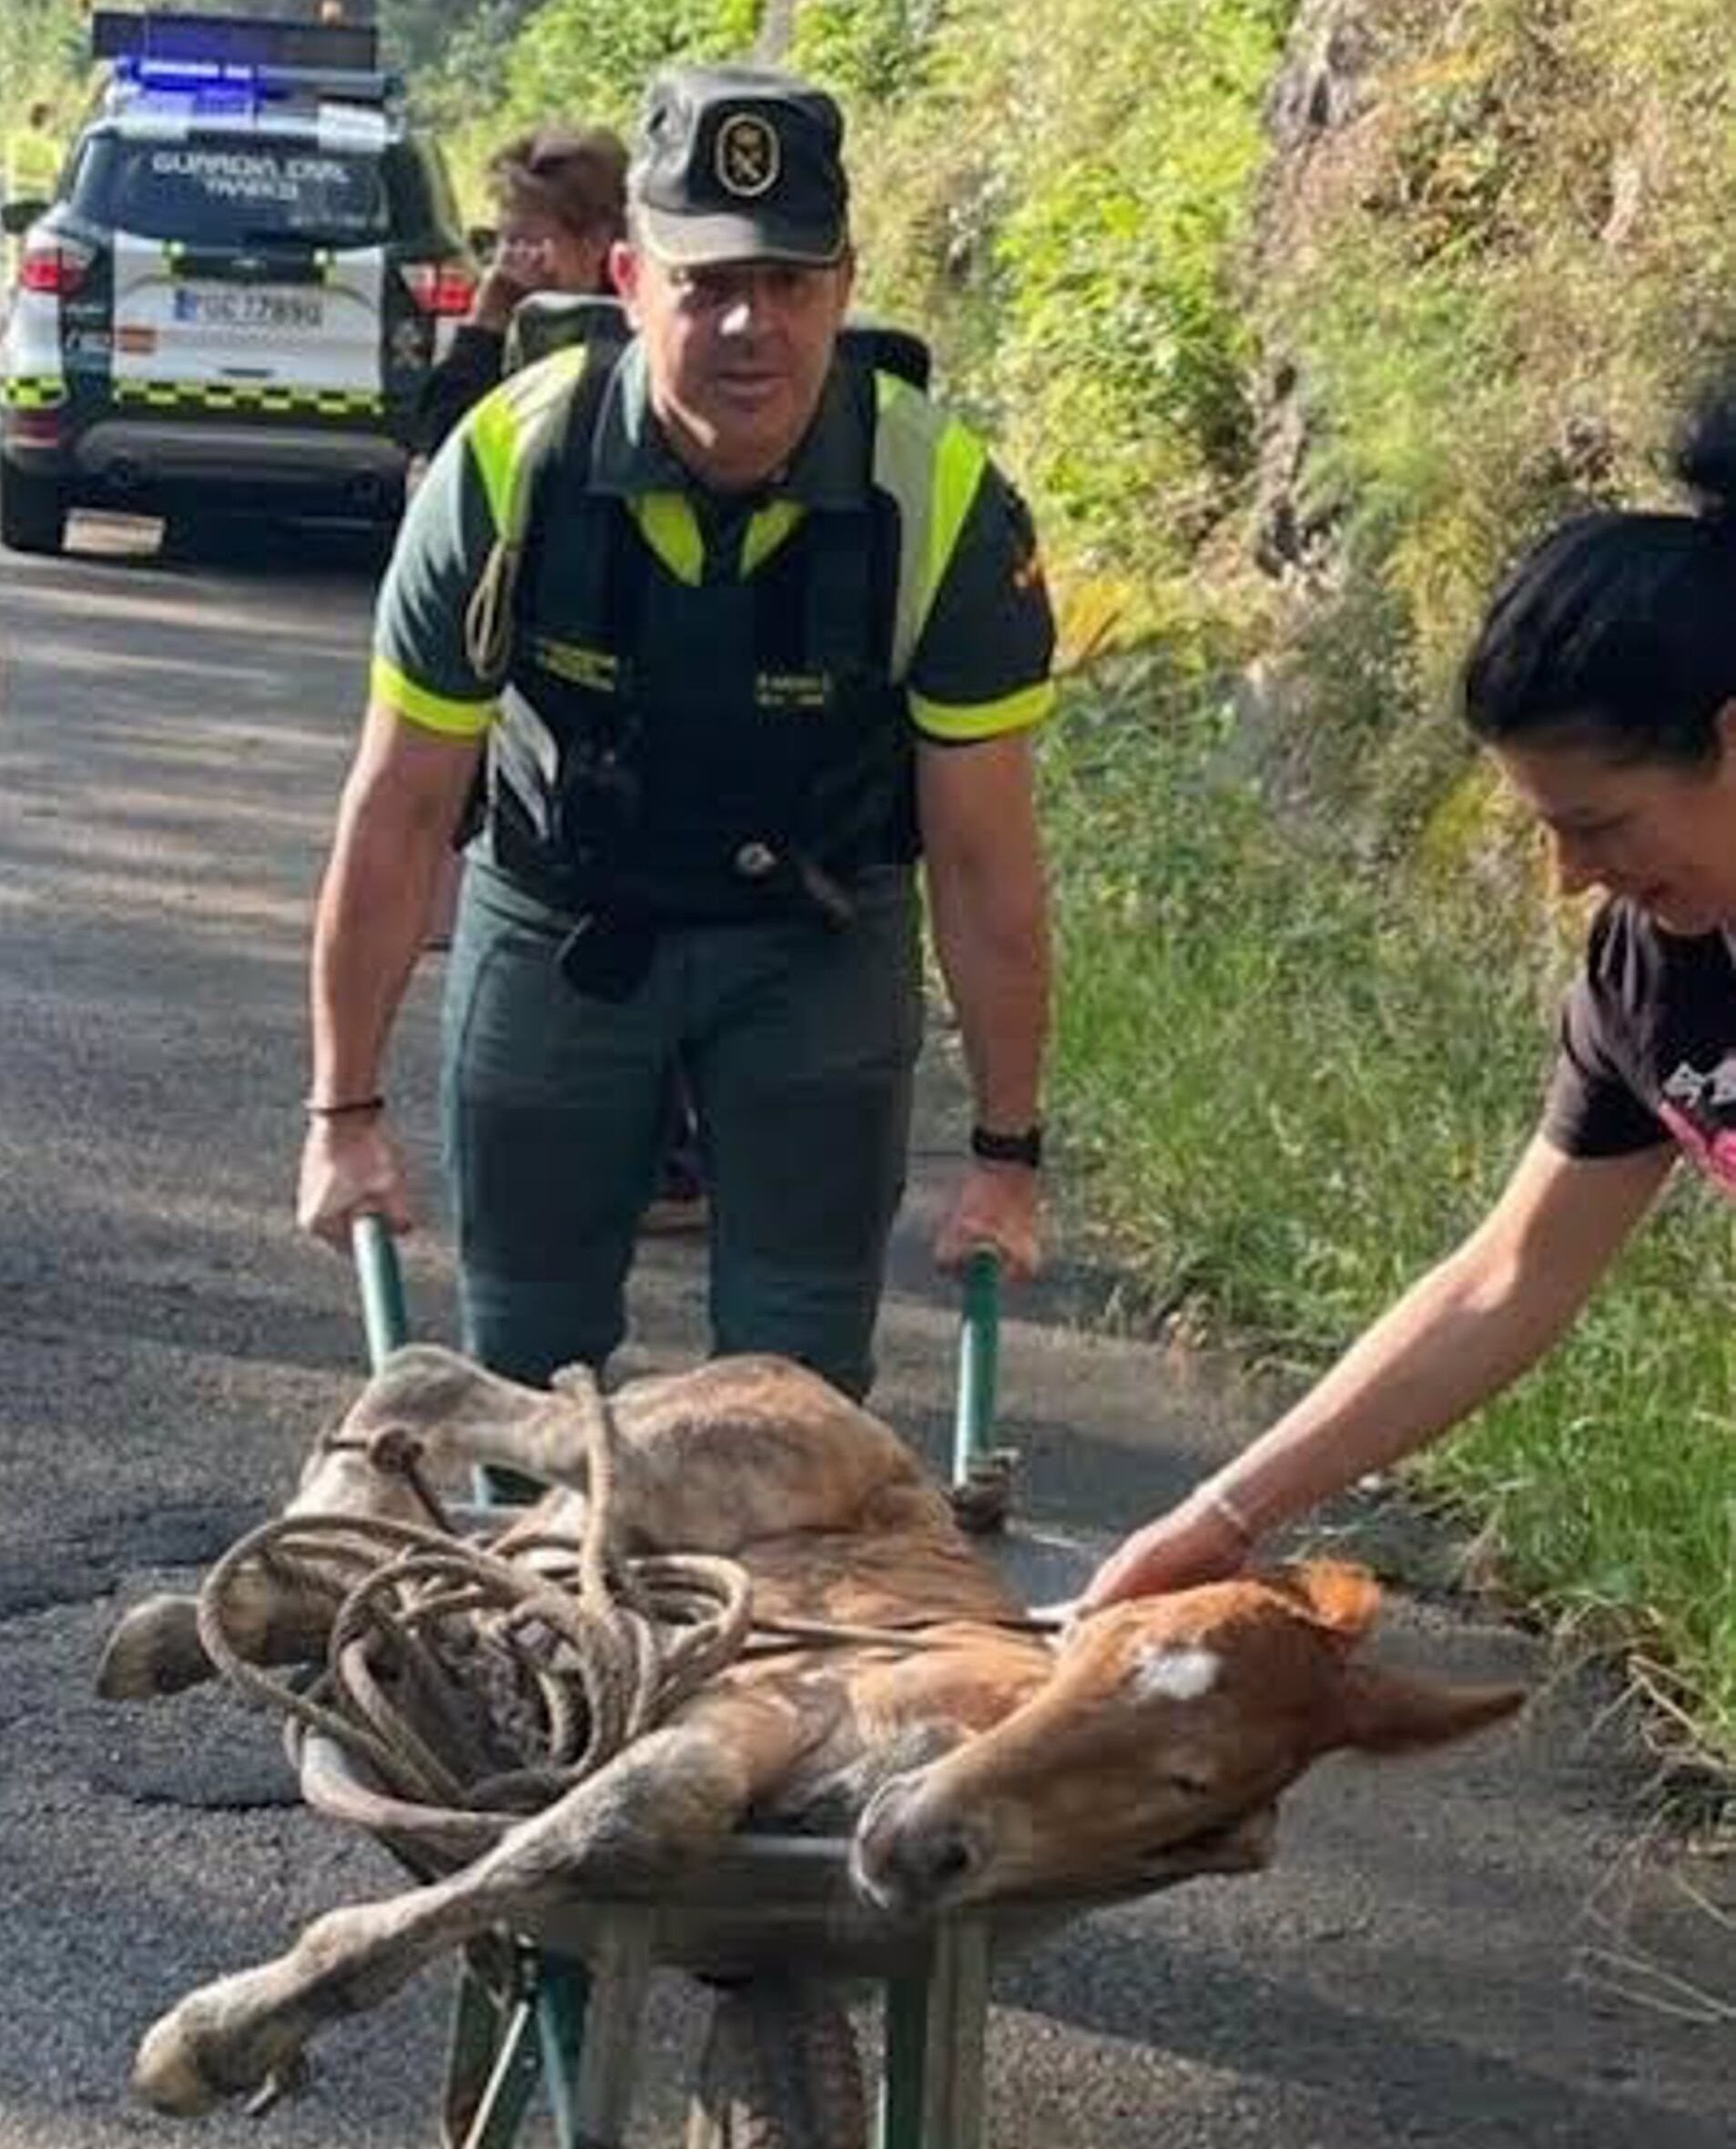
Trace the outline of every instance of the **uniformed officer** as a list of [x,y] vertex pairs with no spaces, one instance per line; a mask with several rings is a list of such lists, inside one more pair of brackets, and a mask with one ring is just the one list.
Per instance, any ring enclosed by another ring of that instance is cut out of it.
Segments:
[[[58,177],[62,152],[54,132],[52,106],[39,99],[29,106],[24,125],[11,131],[5,138],[4,158],[0,165],[0,198],[9,206],[31,201],[46,205],[52,199]],[[13,232],[5,246],[5,267],[7,284],[15,284],[23,250],[22,233]],[[0,319],[4,319],[5,294],[0,291]]]
[[370,707],[320,902],[312,973],[313,1072],[299,1206],[305,1226],[338,1242],[360,1210],[409,1223],[405,1177],[381,1097],[383,1053],[440,857],[486,742],[491,803],[468,872],[445,999],[443,1110],[467,1348],[498,1369],[533,1382],[576,1358],[601,1364],[623,1334],[623,1284],[656,1154],[665,1075],[678,1057],[695,1088],[712,1193],[710,1308],[715,1348],[787,1352],[856,1394],[867,1391],[887,1239],[901,1191],[921,1016],[914,861],[923,858],[935,943],[959,1018],[976,1109],[970,1164],[936,1245],[944,1264],[991,1245],[1016,1278],[1036,1266],[1040,1070],[1049,996],[1045,897],[1032,796],[1031,730],[1050,711],[1052,628],[1027,515],[977,441],[911,387],[839,354],[852,275],[838,108],[823,94],[766,70],[686,67],[654,83],[629,182],[629,228],[612,266],[636,334],[618,360],[563,353],[504,381],[448,441],[411,509],[381,599]]
[[29,200],[46,204],[53,196],[61,160],[61,150],[54,136],[52,106],[39,99],[29,106],[24,125],[9,133],[5,145],[4,177],[4,198],[9,203]]

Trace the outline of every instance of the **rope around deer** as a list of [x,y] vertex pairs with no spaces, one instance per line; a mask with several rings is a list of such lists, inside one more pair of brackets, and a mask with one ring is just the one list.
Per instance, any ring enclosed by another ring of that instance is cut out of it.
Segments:
[[[430,1515],[429,1525],[339,1514],[283,1515],[248,1535],[218,1561],[199,1592],[198,1637],[213,1665],[239,1689],[366,1764],[380,1792],[437,1812],[521,1817],[546,1806],[596,1772],[744,1654],[829,1646],[931,1647],[922,1621],[883,1627],[802,1619],[754,1619],[747,1571],[729,1557],[695,1554],[617,1557],[613,1544],[616,1433],[609,1405],[586,1367],[561,1371],[553,1384],[581,1406],[587,1480],[584,1527],[577,1539],[510,1526],[511,1558],[457,1533],[416,1465],[417,1442],[406,1429],[386,1425],[363,1441],[327,1440],[327,1452],[350,1444],[405,1478]],[[274,1570],[298,1592],[328,1601],[333,1612],[325,1667],[310,1685],[273,1674],[249,1656],[235,1635],[237,1585],[250,1566]],[[1038,1616],[996,1623],[1021,1632],[1053,1633],[1061,1621]]]
[[[444,1811],[521,1816],[553,1802],[670,1714],[744,1650],[751,1626],[749,1577],[736,1561],[699,1554],[618,1559],[612,1549],[615,1431],[606,1403],[584,1369],[566,1369],[555,1380],[582,1407],[589,1491],[580,1538],[513,1531],[512,1559],[448,1531],[439,1504],[413,1471],[413,1444],[391,1427],[364,1444],[382,1466],[401,1469],[431,1511],[431,1525],[332,1514],[285,1515],[248,1535],[218,1562],[199,1592],[198,1637],[214,1666],[240,1689],[308,1730],[324,1734],[366,1765],[382,1792]],[[274,1570],[296,1589],[330,1603],[334,1616],[324,1670],[305,1688],[255,1663],[237,1639],[236,1584],[253,1566]]]

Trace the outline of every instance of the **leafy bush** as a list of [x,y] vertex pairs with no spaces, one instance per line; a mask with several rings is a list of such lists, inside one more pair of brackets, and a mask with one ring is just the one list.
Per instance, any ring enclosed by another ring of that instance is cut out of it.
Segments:
[[736,57],[751,44],[758,20],[755,0],[545,0],[514,46],[507,74],[509,117],[529,120],[553,114],[625,127],[637,112],[648,77],[670,60]]
[[[1726,210],[1736,181],[1736,130],[1721,12],[1706,0],[1517,8],[1508,0],[1476,0],[1461,8],[1413,8],[1385,20],[1385,59],[1363,87],[1364,112],[1337,141],[1310,146],[1308,244],[1266,256],[1260,288],[1260,327],[1299,367],[1315,437],[1312,481],[1343,509],[1341,577],[1350,603],[1381,637],[1362,650],[1366,666],[1414,683],[1388,709],[1386,730],[1421,782],[1391,784],[1380,756],[1364,760],[1363,806],[1414,828],[1462,766],[1452,700],[1458,659],[1497,575],[1530,537],[1570,511],[1595,503],[1659,497],[1666,489],[1668,452],[1690,402],[1729,360],[1736,242]],[[1339,647],[1333,669],[1311,669],[1308,723],[1328,735],[1339,721],[1346,668]]]
[[1007,459],[1036,496],[1048,543],[1078,572],[1116,578],[1129,615],[1149,620],[1164,601],[1152,584],[1184,573],[1195,548],[1232,503],[1247,465],[1250,427],[1246,381],[1253,351],[1233,276],[1262,156],[1259,104],[1280,53],[1290,8],[1279,0],[1162,0],[1132,11],[1108,0],[1078,0],[1064,10],[1006,12],[983,0],[926,10],[882,0],[859,9],[825,4],[802,11],[795,57],[850,103],[857,215],[868,301],[926,329],[941,352],[949,399],[994,429]]
[[888,106],[927,89],[937,35],[947,15],[947,0],[808,0],[797,9],[789,65],[812,79],[827,83],[839,96],[865,104]]
[[9,0],[0,10],[0,136],[20,123],[28,106],[41,97],[52,101],[66,121],[88,67],[89,31],[86,11],[79,0]]

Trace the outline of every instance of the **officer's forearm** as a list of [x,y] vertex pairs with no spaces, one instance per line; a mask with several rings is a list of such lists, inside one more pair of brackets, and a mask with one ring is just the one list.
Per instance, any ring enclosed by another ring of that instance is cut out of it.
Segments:
[[978,1124],[1001,1131],[1021,1131],[1039,1119],[1043,1054],[1048,1027],[1050,989],[1049,937],[1041,862],[1033,843],[1025,856],[993,863],[966,862],[954,868],[931,858],[929,872],[931,922],[939,962],[959,1017]]
[[423,941],[438,872],[448,847],[456,808],[400,781],[364,746],[344,792],[334,845],[318,905],[311,970],[312,1098],[323,1102],[346,1102],[377,1093],[387,1038]]

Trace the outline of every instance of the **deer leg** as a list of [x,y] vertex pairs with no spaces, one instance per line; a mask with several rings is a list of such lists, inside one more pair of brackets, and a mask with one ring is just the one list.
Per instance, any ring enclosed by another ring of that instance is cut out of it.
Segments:
[[[96,1682],[97,1694],[105,1699],[146,1699],[179,1691],[215,1676],[198,1633],[198,1597],[188,1593],[163,1593],[145,1600],[122,1616],[106,1643]],[[235,1575],[226,1598],[226,1627],[239,1654],[264,1666],[309,1662],[323,1657],[336,1602],[331,1593],[299,1586],[290,1574],[262,1561]],[[427,1511],[401,1472],[380,1468],[364,1448],[330,1446],[317,1444],[284,1515],[429,1522]]]
[[527,1386],[488,1370],[442,1345],[418,1344],[398,1349],[371,1379],[343,1421],[342,1437],[362,1441],[389,1426],[408,1434],[438,1468],[492,1464],[583,1491],[588,1475],[587,1412],[580,1396]]
[[[878,1518],[890,1526],[939,1521],[946,1510],[914,1457],[890,1428],[794,1362],[766,1356],[735,1356],[712,1361],[687,1372],[631,1382],[608,1400],[617,1441],[611,1519],[619,1540],[640,1547],[727,1554],[768,1535],[860,1526],[876,1502],[895,1502],[898,1512]],[[552,1392],[524,1387],[436,1345],[399,1350],[363,1391],[344,1424],[345,1435],[363,1439],[388,1425],[402,1429],[438,1465],[495,1465],[581,1491],[587,1490],[589,1396],[559,1374]]]
[[494,1925],[533,1925],[537,1909],[562,1895],[606,1890],[702,1853],[732,1830],[757,1797],[784,1777],[813,1734],[797,1709],[778,1698],[730,1691],[703,1699],[678,1722],[649,1734],[546,1810],[514,1826],[496,1848],[447,1880],[382,1901],[340,1908],[315,1921],[284,1956],[196,1990],[150,2029],[138,2050],[132,2078],[138,2092],[160,2110],[192,2116],[289,2068],[304,2044],[327,2023],[375,2006],[426,1963]]

